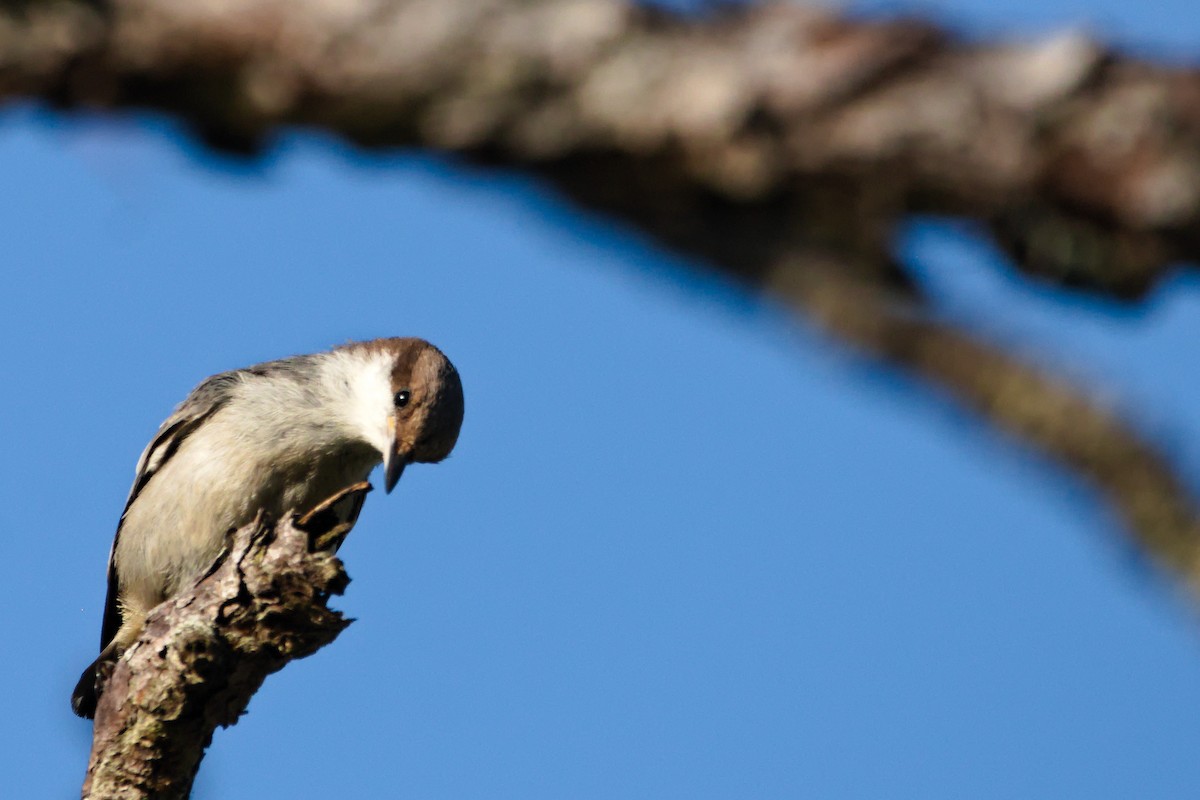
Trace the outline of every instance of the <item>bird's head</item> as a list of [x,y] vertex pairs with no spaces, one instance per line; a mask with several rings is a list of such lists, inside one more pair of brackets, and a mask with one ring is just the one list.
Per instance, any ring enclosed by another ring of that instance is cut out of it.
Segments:
[[384,419],[369,422],[365,438],[382,453],[386,492],[393,489],[407,465],[412,462],[435,463],[447,457],[457,441],[464,414],[463,389],[457,370],[440,350],[424,340],[416,338],[377,339],[358,345],[381,359],[388,388]]

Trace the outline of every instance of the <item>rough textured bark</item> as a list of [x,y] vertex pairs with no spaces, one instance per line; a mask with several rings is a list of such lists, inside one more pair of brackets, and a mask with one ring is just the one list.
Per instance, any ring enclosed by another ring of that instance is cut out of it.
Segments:
[[188,797],[199,764],[217,726],[234,725],[267,675],[333,641],[350,622],[326,605],[329,596],[342,593],[349,580],[334,552],[353,525],[369,485],[359,484],[344,491],[296,521],[259,519],[231,534],[226,551],[193,590],[158,607],[149,617],[142,635],[106,678],[95,721],[93,747],[83,790],[84,798],[169,800]]

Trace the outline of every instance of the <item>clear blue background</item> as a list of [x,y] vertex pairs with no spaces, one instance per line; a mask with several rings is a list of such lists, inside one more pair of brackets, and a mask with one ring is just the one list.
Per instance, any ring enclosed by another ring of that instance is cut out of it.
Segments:
[[[107,551],[138,453],[170,408],[206,374],[362,337],[427,336],[453,357],[465,379],[469,410],[458,449],[445,465],[410,469],[394,495],[375,494],[342,552],[354,581],[337,605],[359,620],[333,645],[271,678],[236,728],[218,732],[202,768],[194,797],[633,798],[1195,797],[1200,746],[1200,633],[1193,607],[1139,562],[1085,491],[901,381],[844,359],[778,310],[666,257],[623,229],[579,215],[527,180],[404,154],[363,155],[317,134],[289,134],[265,163],[250,168],[205,154],[170,124],[150,117],[101,122],[11,106],[0,115],[3,382],[0,526],[6,533],[5,652],[0,668],[0,795],[63,798],[78,793],[91,727],[69,714],[68,692],[97,645]],[[1200,341],[1200,281],[1181,275],[1136,312],[1022,284],[967,227],[915,221],[898,244],[945,310],[1103,390],[1194,472],[1200,458],[1196,341]],[[1097,33],[1140,51],[1195,56],[1200,20],[1192,2],[961,2],[923,5],[969,35],[1025,34],[1090,20]]]

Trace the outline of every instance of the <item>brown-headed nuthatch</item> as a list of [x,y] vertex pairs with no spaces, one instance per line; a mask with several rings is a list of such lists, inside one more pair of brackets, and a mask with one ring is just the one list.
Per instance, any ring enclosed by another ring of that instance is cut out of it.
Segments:
[[287,358],[212,376],[197,386],[161,427],[142,455],[110,555],[100,655],[84,672],[72,696],[72,707],[79,716],[93,717],[97,701],[97,671],[99,664],[116,658],[137,639],[148,611],[196,581],[221,553],[227,532],[251,522],[260,511],[278,519],[290,510],[306,511],[348,485],[364,480],[373,467],[383,461],[385,489],[390,493],[408,462],[438,462],[448,456],[458,437],[465,408],[458,372],[439,350],[421,338],[388,338],[346,345],[328,352]]

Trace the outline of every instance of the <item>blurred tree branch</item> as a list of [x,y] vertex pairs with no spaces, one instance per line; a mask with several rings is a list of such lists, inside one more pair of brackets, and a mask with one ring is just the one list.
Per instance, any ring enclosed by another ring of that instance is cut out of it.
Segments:
[[941,389],[1086,480],[1117,510],[1142,548],[1195,585],[1200,584],[1200,513],[1169,461],[1082,390],[1035,370],[990,344],[935,320],[930,304],[890,252],[896,225],[915,212],[976,219],[1020,269],[1037,279],[1135,302],[1179,260],[1194,260],[1200,248],[1200,71],[1160,66],[1115,54],[1078,35],[1063,35],[1030,44],[962,44],[925,21],[853,21],[832,11],[788,4],[753,7],[691,20],[611,0],[50,0],[20,3],[0,13],[0,98],[41,98],[69,108],[152,108],[178,115],[214,147],[252,154],[281,126],[318,126],[366,147],[419,147],[537,174],[583,206],[629,223],[665,245],[779,297],[835,338]]

